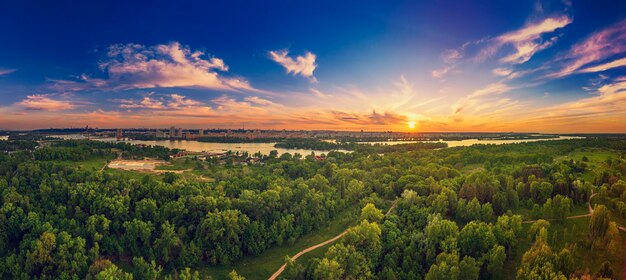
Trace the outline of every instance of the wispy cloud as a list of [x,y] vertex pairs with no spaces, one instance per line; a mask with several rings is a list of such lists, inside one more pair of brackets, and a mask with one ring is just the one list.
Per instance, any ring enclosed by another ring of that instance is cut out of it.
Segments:
[[559,132],[571,130],[571,126],[575,126],[578,131],[598,132],[615,131],[624,131],[626,128],[626,96],[626,77],[619,77],[598,87],[592,96],[583,98],[560,104],[534,109],[528,109],[517,118],[512,120],[510,124],[513,127],[517,127],[524,126],[536,129]]
[[331,97],[333,96],[329,94],[327,94],[319,90],[314,88],[309,88],[310,92],[321,99],[327,99]]
[[624,58],[618,59],[613,61],[602,64],[595,66],[591,66],[580,70],[580,72],[585,73],[596,72],[600,72],[619,67],[623,67],[626,66],[626,57]]
[[549,47],[555,43],[558,37],[553,36],[546,40],[543,37],[544,34],[553,32],[570,24],[572,20],[569,16],[561,15],[562,16],[548,17],[541,21],[528,24],[521,29],[503,34],[497,37],[495,42],[501,44],[499,47],[509,44],[513,46],[513,52],[500,59],[500,62],[518,64],[526,62],[536,53]]
[[12,69],[0,68],[0,76],[7,75],[12,73],[16,71],[18,69]]
[[559,35],[554,33],[572,23],[572,18],[566,15],[556,15],[537,20],[530,21],[526,25],[519,29],[508,32],[495,37],[489,37],[465,43],[458,48],[444,51],[441,56],[444,66],[431,72],[432,76],[443,81],[444,76],[454,70],[459,71],[459,66],[467,62],[471,64],[484,62],[489,59],[493,59],[504,67],[498,67],[493,70],[493,75],[506,76],[513,72],[512,66],[524,63],[528,61],[537,53],[548,48],[557,42]]
[[23,100],[15,104],[29,110],[57,111],[69,110],[74,108],[75,104],[67,100],[54,99],[53,95],[47,94],[36,94],[28,96]]
[[288,71],[286,72],[295,75],[299,75],[308,78],[313,82],[317,81],[313,74],[314,70],[317,68],[316,59],[316,55],[308,51],[305,52],[304,56],[296,56],[295,59],[288,56],[289,51],[285,49],[285,50],[270,51],[269,54],[270,59],[271,59],[284,67]]
[[553,64],[557,63],[563,66],[557,71],[549,74],[547,77],[555,78],[562,77],[578,72],[594,72],[606,70],[613,67],[624,66],[624,60],[619,60],[596,66],[581,69],[590,64],[604,61],[614,56],[622,54],[626,54],[626,19],[615,24],[592,34],[582,41],[576,44],[565,54],[550,62]]

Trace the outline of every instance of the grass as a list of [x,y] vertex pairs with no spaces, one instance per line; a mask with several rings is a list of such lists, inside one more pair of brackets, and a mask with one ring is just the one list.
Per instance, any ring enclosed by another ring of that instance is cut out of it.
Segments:
[[124,170],[118,169],[109,168],[105,169],[105,172],[112,174],[121,175],[130,179],[140,180],[145,176],[152,176],[157,177],[162,175],[151,173],[138,172],[129,170]]
[[96,157],[94,158],[89,159],[82,161],[71,161],[67,160],[63,161],[55,161],[62,164],[65,164],[75,166],[79,166],[82,168],[90,170],[99,170],[112,158],[102,157]]
[[[226,279],[229,272],[233,270],[250,280],[269,278],[279,267],[283,265],[285,256],[292,256],[303,249],[322,242],[335,236],[356,223],[355,214],[355,210],[349,210],[341,213],[334,219],[330,221],[329,225],[301,237],[292,245],[284,245],[270,248],[260,255],[252,257],[246,257],[230,265],[208,266],[198,269],[202,275],[208,275],[215,279]],[[329,245],[323,247],[303,255],[298,261],[305,261],[315,256],[321,256]]]
[[174,159],[170,161],[171,165],[161,165],[156,167],[155,170],[184,170],[193,169],[196,165],[196,161],[189,159]]

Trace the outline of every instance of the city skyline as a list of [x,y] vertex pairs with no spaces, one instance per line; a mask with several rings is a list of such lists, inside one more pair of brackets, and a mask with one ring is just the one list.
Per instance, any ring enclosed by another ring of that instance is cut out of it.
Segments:
[[55,127],[146,128],[186,127],[191,128],[238,128],[243,123],[251,129],[324,130],[434,132],[468,132],[613,133],[626,132],[626,5],[621,0],[598,3],[580,1],[490,1],[490,5],[477,5],[470,1],[446,1],[420,3],[408,1],[389,3],[334,2],[324,1],[303,5],[296,3],[249,3],[245,1],[173,4],[145,2],[76,3],[63,1],[51,3],[32,1],[0,4],[0,34],[8,43],[0,45],[0,129],[24,130]]

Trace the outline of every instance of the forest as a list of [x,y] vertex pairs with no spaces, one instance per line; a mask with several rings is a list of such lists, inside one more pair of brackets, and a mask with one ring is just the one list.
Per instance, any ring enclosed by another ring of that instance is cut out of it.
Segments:
[[[622,279],[625,261],[626,191],[626,140],[595,138],[500,145],[480,145],[450,148],[433,144],[383,145],[354,148],[352,153],[330,152],[319,157],[271,154],[256,165],[218,164],[209,159],[185,158],[181,164],[193,164],[193,170],[186,173],[143,173],[106,169],[107,162],[118,157],[132,159],[167,159],[177,151],[165,148],[83,140],[25,139],[0,141],[0,279],[266,279],[269,275],[245,272],[236,266],[244,258],[260,258],[271,248],[295,246],[304,236],[317,235],[344,214],[353,220],[343,236],[332,244],[318,249],[316,256],[288,263],[280,279]],[[224,266],[235,267],[225,276],[214,275],[211,269]],[[311,148],[320,142],[288,142],[290,147]]]

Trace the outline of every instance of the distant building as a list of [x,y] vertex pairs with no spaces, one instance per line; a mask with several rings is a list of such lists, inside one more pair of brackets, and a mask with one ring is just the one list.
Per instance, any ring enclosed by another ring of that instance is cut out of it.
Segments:
[[157,129],[156,132],[156,134],[155,134],[157,138],[165,138],[167,137],[167,133],[166,132],[159,129]]
[[116,133],[116,137],[117,141],[118,141],[122,140],[123,136],[123,132],[121,128],[118,128]]
[[171,138],[175,137],[176,129],[173,125],[171,128],[170,126],[169,133],[169,137]]
[[177,130],[176,128],[176,137],[178,138],[182,138],[183,136],[183,130],[182,128],[178,128]]

